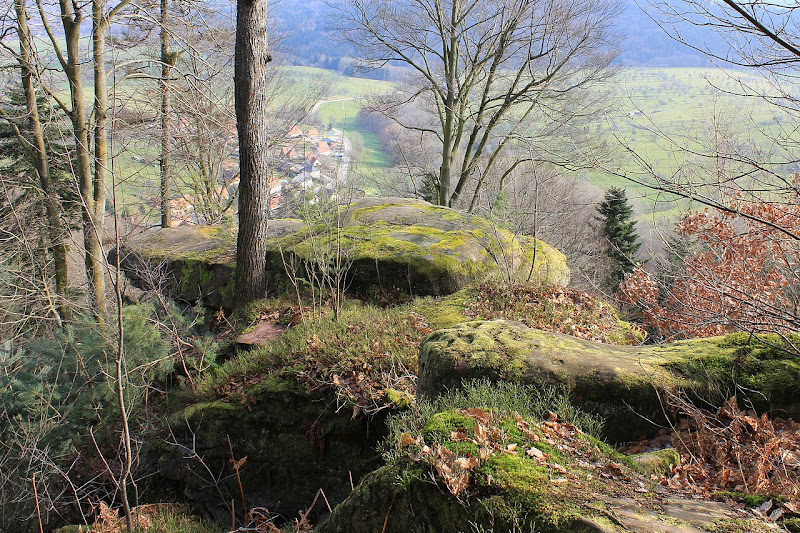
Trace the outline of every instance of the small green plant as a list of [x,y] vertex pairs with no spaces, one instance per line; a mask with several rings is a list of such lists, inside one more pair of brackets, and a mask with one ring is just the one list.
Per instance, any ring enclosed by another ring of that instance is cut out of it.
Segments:
[[[116,403],[116,356],[117,330],[99,328],[93,320],[77,321],[50,338],[35,338],[19,343],[6,342],[0,345],[0,443],[0,484],[8,490],[0,494],[0,527],[4,532],[27,531],[26,520],[37,520],[35,506],[36,501],[44,515],[56,513],[85,522],[87,517],[71,515],[86,501],[104,501],[110,488],[102,483],[81,484],[74,480],[107,474],[103,455],[112,456],[117,448],[116,431],[107,431],[118,423],[120,416],[113,407]],[[153,426],[148,405],[156,387],[165,384],[174,373],[179,372],[177,350],[157,306],[148,302],[122,308],[123,338],[127,351],[123,369],[127,385],[124,391],[130,422],[143,435]],[[39,499],[34,498],[31,480],[35,476]],[[173,325],[180,322],[176,316]]]
[[556,414],[560,420],[574,425],[590,436],[596,436],[600,434],[603,422],[599,417],[585,412],[573,405],[567,392],[556,387],[535,388],[531,386],[505,382],[491,382],[487,380],[475,380],[464,383],[461,389],[449,391],[433,401],[420,401],[411,409],[393,416],[389,421],[389,434],[384,445],[384,457],[388,462],[398,455],[396,444],[402,434],[417,434],[430,423],[434,415],[445,412],[478,407],[498,413],[516,413],[525,418],[536,419],[545,419],[552,413]]
[[243,353],[219,366],[219,371],[198,380],[194,391],[188,391],[193,399],[212,399],[220,396],[237,398],[246,393],[244,384],[259,381],[287,387],[304,387],[310,390],[333,391],[343,400],[367,411],[381,408],[389,404],[387,389],[394,389],[400,396],[414,398],[419,342],[431,331],[424,318],[407,305],[384,309],[353,302],[342,307],[337,318],[329,308],[321,308],[321,315],[312,320],[299,321],[280,337],[256,349]]

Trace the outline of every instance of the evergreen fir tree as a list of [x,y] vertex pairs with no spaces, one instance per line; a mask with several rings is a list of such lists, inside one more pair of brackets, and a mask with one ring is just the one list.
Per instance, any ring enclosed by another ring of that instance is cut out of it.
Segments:
[[607,284],[609,289],[616,290],[626,273],[632,271],[635,265],[634,257],[641,246],[635,226],[635,222],[631,220],[632,214],[632,209],[629,203],[624,189],[613,187],[606,191],[604,199],[598,207],[599,216],[598,220],[602,223],[601,232],[606,241],[606,254],[611,261]]

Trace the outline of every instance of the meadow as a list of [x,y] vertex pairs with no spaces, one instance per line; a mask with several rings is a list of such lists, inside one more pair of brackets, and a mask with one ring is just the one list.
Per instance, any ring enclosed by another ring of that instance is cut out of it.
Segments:
[[[611,144],[619,146],[621,166],[636,177],[650,182],[652,178],[625,153],[629,149],[649,165],[653,173],[662,176],[672,176],[687,169],[700,174],[712,174],[717,171],[714,160],[698,154],[709,153],[718,145],[724,150],[750,151],[768,150],[776,137],[787,136],[786,125],[790,123],[790,117],[761,99],[738,96],[744,91],[769,92],[768,88],[761,78],[741,71],[736,72],[710,68],[630,68],[620,74],[615,94],[615,110],[588,125],[590,132],[606,138]],[[602,187],[625,186],[637,205],[641,217],[674,217],[688,206],[687,202],[675,200],[615,176],[596,171],[588,174],[589,180]]]
[[[737,96],[743,89],[741,83],[752,90],[765,91],[762,79],[737,71],[738,81],[727,71],[710,68],[629,68],[622,71],[614,82],[607,113],[580,126],[590,135],[605,139],[619,150],[615,162],[635,176],[641,170],[625,155],[626,149],[634,152],[648,164],[656,174],[671,175],[690,164],[704,172],[714,172],[713,163],[688,154],[687,150],[701,152],[722,141],[722,132],[741,146],[769,147],[771,138],[783,134],[793,123],[788,114],[780,113],[760,99]],[[319,68],[292,66],[282,68],[287,87],[296,88],[297,92],[316,90],[322,96],[308,122],[333,126],[344,131],[359,151],[355,158],[356,172],[369,176],[379,173],[391,165],[376,135],[358,122],[358,114],[367,104],[368,97],[393,90],[393,83],[349,76]],[[152,139],[126,139],[125,131],[119,131],[120,139],[116,146],[114,164],[120,202],[140,212],[153,209],[143,203],[144,198],[157,196],[158,172],[158,151]],[[677,216],[688,204],[639,186],[617,176],[597,170],[584,173],[582,177],[602,188],[625,186],[641,220]],[[120,80],[115,98],[118,103],[130,104],[149,115],[157,115],[152,81]],[[92,97],[91,82],[85,85],[87,104]],[[279,95],[273,103],[278,107],[285,103]]]
[[[581,125],[588,133],[605,139],[618,150],[615,162],[634,176],[643,177],[640,168],[625,155],[626,150],[633,151],[646,162],[657,175],[670,175],[691,165],[700,172],[712,171],[707,162],[690,153],[705,151],[732,138],[739,147],[753,146],[758,149],[766,149],[773,137],[781,135],[790,120],[787,114],[776,113],[775,108],[756,98],[744,98],[737,95],[746,88],[757,91],[768,90],[762,79],[754,75],[711,68],[629,68],[622,71],[614,82],[608,98],[613,99],[605,115]],[[349,136],[363,139],[364,149],[361,165],[363,172],[372,173],[389,166],[376,135],[362,128],[356,119],[360,110],[366,105],[365,96],[391,90],[393,84],[369,79],[347,77],[319,69],[304,67],[291,67],[299,83],[309,83],[324,76],[331,81],[330,102],[318,106],[317,117],[323,124],[331,123],[344,130]],[[652,191],[617,176],[597,170],[585,173],[584,177],[599,187],[621,186],[626,188],[640,219],[673,218],[688,207],[687,203]]]

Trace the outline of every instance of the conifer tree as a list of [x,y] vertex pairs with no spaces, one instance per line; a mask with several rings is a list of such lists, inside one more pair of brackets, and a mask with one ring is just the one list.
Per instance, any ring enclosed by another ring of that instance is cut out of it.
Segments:
[[623,188],[613,187],[606,191],[604,199],[598,207],[599,216],[598,220],[602,223],[601,232],[606,242],[606,254],[611,262],[607,279],[607,288],[615,291],[626,274],[635,268],[635,256],[641,246],[635,226],[635,222],[631,220],[632,214],[632,209]]

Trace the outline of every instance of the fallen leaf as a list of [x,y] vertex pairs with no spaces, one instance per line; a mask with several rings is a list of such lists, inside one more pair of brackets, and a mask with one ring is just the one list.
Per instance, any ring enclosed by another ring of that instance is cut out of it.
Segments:
[[415,440],[411,435],[407,433],[403,433],[400,437],[400,445],[401,447],[405,447],[410,446],[416,444]]
[[544,458],[544,454],[542,451],[535,447],[531,447],[530,449],[526,450],[526,454],[527,454],[532,457],[539,459],[543,459]]
[[791,501],[793,502],[787,502],[783,504],[783,508],[784,508],[786,512],[796,515],[800,515],[800,502]]
[[455,461],[455,465],[460,468],[464,470],[471,470],[478,467],[480,463],[479,458],[472,456],[465,458],[459,458]]

